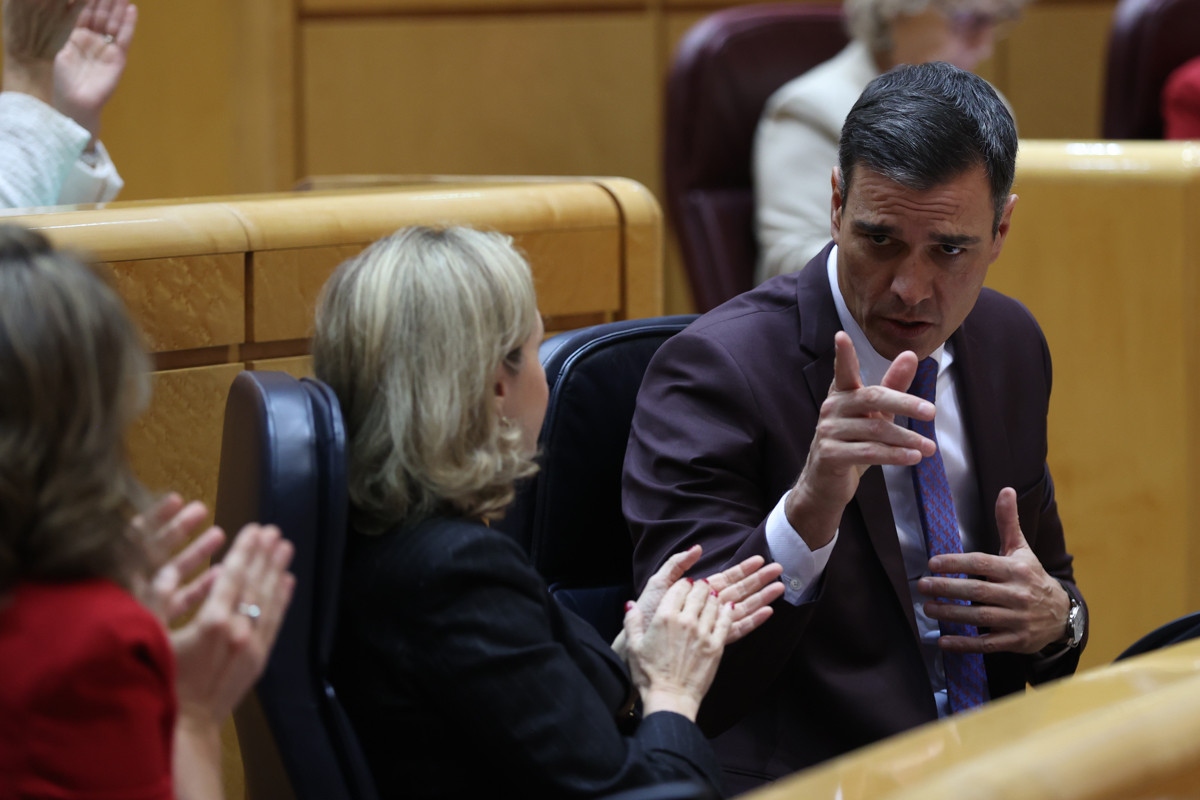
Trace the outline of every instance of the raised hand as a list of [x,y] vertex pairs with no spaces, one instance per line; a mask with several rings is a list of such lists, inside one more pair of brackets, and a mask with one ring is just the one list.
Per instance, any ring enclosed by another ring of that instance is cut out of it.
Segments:
[[720,601],[718,593],[705,583],[679,580],[665,594],[651,618],[643,616],[637,604],[631,602],[627,608],[625,627],[631,676],[640,693],[646,714],[664,710],[679,713],[694,721],[701,702],[715,675],[733,617],[731,605]]
[[137,22],[137,8],[124,0],[88,0],[65,44],[58,53],[54,65],[54,106],[90,132],[95,139],[99,136],[101,112],[115,91],[125,68],[128,52]]
[[216,577],[216,568],[210,568],[185,585],[184,579],[192,574],[214,554],[224,542],[224,533],[214,525],[193,540],[189,546],[177,553],[178,548],[191,536],[207,516],[207,510],[201,502],[194,501],[185,505],[178,494],[170,493],[153,505],[150,509],[134,518],[132,524],[144,543],[151,574],[149,580],[136,585],[135,590],[141,601],[168,625],[191,610],[206,596]]
[[[962,622],[989,630],[976,637],[941,636],[938,644],[946,651],[987,653],[1004,651],[1028,654],[1035,653],[1065,637],[1070,600],[1064,587],[1047,573],[1027,543],[1019,526],[1015,490],[1006,487],[999,493],[995,510],[1000,537],[1000,555],[977,552],[939,555],[929,560],[929,569],[935,575],[918,580],[919,592],[936,599],[925,603],[925,611],[932,619]],[[971,605],[943,602],[939,599],[970,601]],[[947,577],[954,574],[971,576],[963,578]]]
[[839,331],[835,336],[835,375],[828,396],[822,405],[818,422],[803,471],[787,499],[785,509],[788,520],[812,550],[819,549],[831,540],[846,506],[853,497],[863,472],[872,465],[913,465],[936,451],[935,442],[893,422],[896,415],[931,421],[934,416],[934,405],[907,393],[917,368],[917,357],[909,351],[901,353],[892,363],[879,386],[862,385],[857,355],[848,334]]
[[181,714],[219,724],[232,710],[262,672],[292,595],[295,578],[286,571],[293,554],[293,546],[281,537],[278,528],[251,524],[242,529],[220,565],[212,588],[195,617],[170,635],[177,662],[177,689]]

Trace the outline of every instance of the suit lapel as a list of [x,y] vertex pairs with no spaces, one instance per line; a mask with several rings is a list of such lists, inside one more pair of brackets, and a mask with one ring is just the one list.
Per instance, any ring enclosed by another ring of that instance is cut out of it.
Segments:
[[[834,375],[834,334],[842,328],[828,281],[826,265],[832,243],[805,266],[797,282],[797,304],[800,321],[800,347],[812,359],[803,370],[814,408],[818,412],[829,391]],[[882,470],[878,467],[872,467],[863,474],[851,506],[857,506],[873,548],[887,575],[895,596],[916,640],[918,634],[904,565]],[[848,517],[843,514],[843,526]]]
[[1006,394],[1005,387],[998,385],[998,374],[989,369],[984,324],[972,313],[950,339],[954,349],[954,367],[957,371],[956,382],[962,407],[964,430],[971,445],[972,459],[979,493],[981,550],[991,553],[999,553],[999,538],[994,511],[996,499],[1007,475],[1011,475],[1011,448],[1000,401]]

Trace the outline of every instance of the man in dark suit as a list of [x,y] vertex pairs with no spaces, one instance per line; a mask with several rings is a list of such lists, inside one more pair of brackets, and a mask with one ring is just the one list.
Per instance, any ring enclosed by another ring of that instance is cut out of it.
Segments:
[[1036,322],[1023,305],[981,286],[1010,229],[1017,139],[1011,116],[987,82],[943,63],[895,69],[871,82],[847,119],[832,180],[831,243],[798,274],[782,276],[715,309],[659,349],[642,385],[626,457],[623,506],[635,541],[635,578],[642,583],[668,555],[696,542],[704,546],[701,575],[758,552],[783,564],[786,592],[770,624],[728,652],[700,715],[736,792],[901,731],[1074,670],[1086,635],[1086,608],[1075,585],[1045,457],[1051,370],[1048,348]]

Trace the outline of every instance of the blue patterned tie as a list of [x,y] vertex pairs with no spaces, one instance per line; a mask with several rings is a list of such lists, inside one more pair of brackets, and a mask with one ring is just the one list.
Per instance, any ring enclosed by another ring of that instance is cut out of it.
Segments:
[[[962,548],[953,501],[940,449],[933,456],[922,459],[914,469],[913,479],[929,557],[950,553],[962,553]],[[943,658],[948,695],[952,711],[957,712],[979,706],[989,698],[983,655],[979,654],[961,654],[945,652]],[[927,358],[919,363],[917,373],[909,392],[930,402],[935,402],[938,363],[933,358]],[[941,635],[978,636],[977,628],[973,625],[942,621],[940,627]],[[934,422],[911,419],[912,430],[936,442]],[[967,601],[951,601],[965,605]],[[949,575],[960,578],[965,575]]]

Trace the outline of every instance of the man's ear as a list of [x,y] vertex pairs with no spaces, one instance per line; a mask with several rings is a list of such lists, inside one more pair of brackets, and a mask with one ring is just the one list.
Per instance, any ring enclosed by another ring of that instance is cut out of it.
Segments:
[[990,263],[994,262],[998,258],[1011,226],[1011,221],[1013,213],[1018,197],[1016,194],[1011,194],[1006,203],[993,241]]
[[831,200],[831,237],[835,243],[839,242],[841,214],[843,199],[841,193],[841,177],[840,168],[836,166],[832,169],[831,182],[832,193]]

